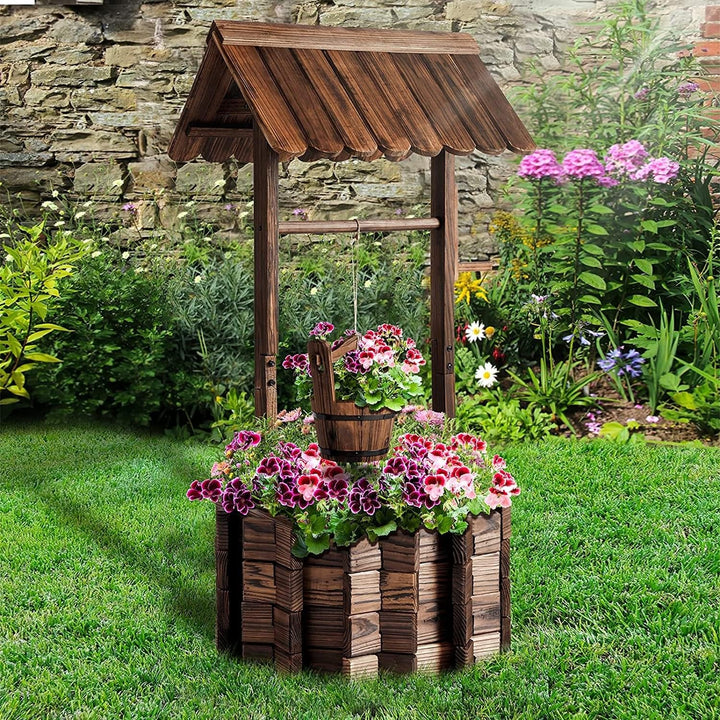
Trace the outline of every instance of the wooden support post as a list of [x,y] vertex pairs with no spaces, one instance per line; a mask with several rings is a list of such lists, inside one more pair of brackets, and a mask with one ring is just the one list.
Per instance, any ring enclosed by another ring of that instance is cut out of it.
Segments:
[[277,416],[276,366],[278,346],[279,306],[278,302],[279,290],[278,176],[278,156],[269,145],[257,123],[254,129],[253,149],[254,195],[254,241],[255,373],[255,414],[273,419]]
[[435,411],[444,412],[450,417],[455,417],[454,343],[455,339],[454,316],[454,284],[456,279],[458,259],[458,240],[457,195],[454,172],[454,157],[445,150],[431,159],[431,216],[440,219],[440,226],[431,232],[431,348],[432,370],[432,406]]

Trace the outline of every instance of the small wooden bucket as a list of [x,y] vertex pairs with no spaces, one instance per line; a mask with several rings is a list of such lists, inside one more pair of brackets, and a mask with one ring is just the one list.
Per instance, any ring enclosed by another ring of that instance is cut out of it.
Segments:
[[373,411],[366,407],[359,407],[352,402],[336,401],[335,396],[333,362],[357,347],[357,336],[347,340],[333,351],[327,341],[314,339],[308,343],[308,355],[313,384],[313,395],[311,402],[322,457],[341,463],[352,462],[369,462],[380,459],[388,453],[396,412],[387,410]]

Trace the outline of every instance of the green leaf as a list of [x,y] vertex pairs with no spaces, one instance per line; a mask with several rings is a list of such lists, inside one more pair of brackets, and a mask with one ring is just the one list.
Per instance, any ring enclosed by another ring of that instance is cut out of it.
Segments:
[[405,403],[402,398],[391,398],[385,400],[384,405],[389,409],[398,412],[404,407]]
[[653,234],[657,234],[658,227],[657,223],[653,220],[642,220],[641,225],[642,229]]
[[311,554],[319,555],[329,548],[330,544],[330,534],[324,534],[319,537],[315,537],[306,535],[304,539],[308,552]]
[[655,281],[650,277],[646,275],[632,274],[631,277],[633,279],[638,283],[651,290],[655,290]]
[[601,247],[592,243],[588,243],[583,245],[583,250],[587,253],[597,256],[605,256],[605,250]]
[[586,209],[588,212],[602,215],[615,214],[616,211],[614,209],[602,204],[595,204]]
[[373,527],[373,530],[376,536],[380,537],[384,537],[397,530],[397,524],[394,520],[388,522],[383,525]]
[[694,411],[698,409],[696,404],[695,399],[691,393],[685,392],[680,392],[671,394],[671,399],[678,405],[686,409]]
[[589,267],[600,268],[604,267],[600,260],[596,257],[591,255],[587,256],[581,257],[580,262],[584,265]]
[[13,397],[11,398],[6,398],[0,399],[0,406],[13,404],[19,402],[18,398]]
[[600,299],[596,297],[591,295],[585,294],[579,298],[579,301],[592,304],[601,305],[602,303]]
[[31,343],[43,337],[53,331],[50,329],[44,329],[31,333],[28,337],[28,343]]
[[587,272],[583,272],[578,276],[580,280],[594,288],[601,290],[606,290],[606,284],[604,280],[599,276],[593,273]]
[[656,302],[649,298],[645,296],[639,295],[632,295],[627,298],[628,302],[640,307],[655,307],[657,306]]
[[653,264],[649,260],[642,258],[635,258],[634,261],[635,265],[644,273],[647,275],[653,275]]
[[44,353],[30,353],[25,355],[26,359],[37,362],[57,363],[61,361],[54,356]]
[[7,335],[7,344],[13,356],[17,358],[22,354],[22,346],[20,342],[16,339],[12,333],[8,332]]
[[605,228],[600,225],[592,223],[589,223],[584,226],[587,231],[593,235],[606,236],[609,234]]
[[645,241],[641,239],[637,239],[627,243],[628,247],[636,252],[640,253],[644,252],[646,245]]

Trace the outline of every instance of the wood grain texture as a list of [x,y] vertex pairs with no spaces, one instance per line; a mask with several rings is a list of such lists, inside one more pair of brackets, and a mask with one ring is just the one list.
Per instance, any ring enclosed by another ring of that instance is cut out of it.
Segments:
[[392,54],[385,52],[372,52],[364,51],[358,55],[365,69],[365,75],[378,89],[385,104],[400,122],[410,143],[412,152],[427,156],[437,155],[443,148],[443,144],[439,138],[424,109],[416,98],[413,92],[392,60]]
[[303,645],[302,628],[302,612],[287,612],[276,606],[272,608],[272,623],[274,631],[273,638],[275,649],[292,656],[301,653]]
[[333,50],[359,50],[380,52],[449,53],[466,53],[477,54],[479,49],[476,41],[469,34],[399,30],[390,30],[359,28],[344,28],[272,23],[245,23],[233,21],[215,21],[210,32],[217,33],[224,45],[240,45]]
[[377,675],[379,666],[378,657],[377,653],[368,655],[353,657],[343,657],[342,662],[342,674],[347,677],[354,678],[362,678],[373,677]]
[[346,624],[344,644],[344,658],[375,654],[381,650],[380,622],[378,612],[367,613],[351,615],[347,620]]
[[333,158],[343,151],[345,144],[335,127],[316,91],[313,84],[309,82],[291,50],[283,48],[264,47],[260,49],[260,54],[271,75],[284,97],[286,103],[296,120],[310,147],[321,157]]
[[242,602],[241,610],[242,620],[242,638],[244,643],[257,644],[270,644],[274,642],[275,633],[274,629],[273,610],[272,604],[260,602]]
[[242,600],[242,524],[239,515],[225,513],[221,506],[216,506],[216,536],[215,540],[216,552],[216,623],[215,636],[217,650],[234,653],[239,651],[242,637],[240,604]]
[[416,573],[419,567],[419,536],[415,533],[407,533],[403,531],[398,531],[387,537],[381,538],[379,542],[381,550],[383,570],[390,572],[411,573]]
[[418,612],[417,635],[419,644],[429,643],[449,640],[452,636],[452,621],[451,604],[448,599],[450,586],[446,586],[443,596],[433,600],[428,600],[421,602]]
[[417,668],[418,672],[436,673],[449,668],[454,664],[454,645],[450,642],[440,642],[420,645],[417,650]]
[[207,47],[172,139],[168,151],[169,156],[176,161],[187,161],[195,158],[203,146],[200,138],[188,138],[185,129],[194,123],[207,123],[213,120],[216,111],[220,106],[227,92],[233,83],[233,79],[217,46],[211,42]]
[[411,143],[402,125],[391,108],[388,108],[380,90],[374,83],[371,84],[358,53],[329,50],[327,55],[334,68],[336,74],[363,117],[368,128],[376,140],[378,146],[389,159],[399,159],[408,155],[411,151]]
[[348,562],[345,570],[350,573],[361,572],[372,570],[380,570],[382,561],[379,543],[371,543],[367,538],[363,538],[353,546],[347,549],[347,554]]
[[431,232],[430,248],[431,262],[431,285],[430,292],[431,326],[432,390],[432,408],[438,412],[444,412],[450,417],[454,417],[456,407],[454,365],[454,284],[457,273],[458,249],[457,194],[454,173],[454,157],[444,151],[431,159],[431,216],[441,219],[441,227]]
[[375,570],[356,573],[345,573],[345,609],[348,616],[359,614],[379,611],[381,607],[380,572]]
[[290,570],[276,563],[274,570],[275,574],[276,596],[276,603],[278,607],[290,612],[297,612],[302,611],[304,602],[303,593],[303,573],[302,568],[294,570]]
[[306,603],[303,612],[303,639],[304,647],[329,647],[339,649],[344,647],[346,640],[346,616],[343,607],[331,607],[310,605]]
[[465,602],[453,602],[453,641],[457,647],[466,647],[473,635],[474,631],[472,600],[470,598]]
[[254,277],[255,401],[255,413],[273,420],[277,414],[276,359],[278,349],[279,303],[279,246],[278,223],[278,157],[265,140],[260,129],[256,126],[254,142]]
[[244,560],[260,561],[270,563],[275,561],[276,554],[275,545],[275,534],[273,520],[263,511],[254,509],[249,511],[242,522],[243,530],[242,551]]
[[501,611],[500,590],[495,592],[477,595],[474,595],[472,600],[473,634],[476,635],[488,632],[498,631],[500,629]]
[[306,563],[303,569],[304,597],[305,605],[332,607],[343,607],[344,599],[344,574],[342,568],[315,566]]
[[501,510],[502,520],[502,539],[510,539],[512,534],[511,514],[511,508],[505,508]]
[[259,52],[255,47],[221,45],[220,50],[234,79],[253,113],[256,123],[260,127],[267,142],[276,152],[296,156],[303,154],[308,146],[307,139],[290,109],[283,94],[275,81],[268,71]]
[[328,115],[332,120],[344,143],[347,154],[365,160],[373,159],[378,152],[377,140],[369,131],[362,117],[323,52],[317,49],[296,48],[294,54],[299,64],[318,95]]
[[418,646],[417,634],[418,628],[417,619],[417,612],[413,611],[407,612],[382,610],[379,615],[382,652],[415,654]]
[[285,673],[296,673],[301,671],[303,667],[303,657],[302,653],[291,655],[284,653],[279,649],[275,649],[274,656],[275,667],[278,672]]
[[501,544],[500,551],[500,578],[509,578],[510,562],[510,539],[504,539]]
[[303,561],[292,554],[292,550],[295,540],[292,521],[288,518],[277,516],[274,519],[275,555],[275,564],[281,566],[289,570],[302,570]]
[[275,590],[274,563],[268,562],[247,561],[243,560],[242,566],[243,572],[243,591],[242,593],[243,601],[257,601],[271,603],[275,603]]
[[472,560],[473,596],[489,593],[496,592],[499,586],[500,572],[500,552],[474,556]]
[[400,71],[407,85],[411,89],[430,121],[438,139],[443,146],[445,150],[454,154],[467,155],[475,149],[475,142],[463,125],[458,119],[450,103],[442,101],[443,93],[419,54],[394,54],[390,59]]
[[382,610],[387,611],[405,611],[417,613],[418,609],[418,578],[417,573],[406,573],[382,570],[380,574],[380,586],[382,598]]
[[342,647],[333,648],[328,646],[320,648],[314,647],[305,648],[303,655],[304,666],[318,672],[338,673],[342,672],[343,664],[343,654]]
[[[299,234],[354,233],[358,227],[358,223],[353,220],[331,220],[327,221],[288,221],[279,223],[279,235]],[[423,230],[431,230],[439,227],[440,223],[437,218],[406,218],[404,219],[375,219],[359,220],[359,226],[360,232],[391,232]]]
[[497,654],[500,650],[500,631],[485,633],[473,637],[472,641],[474,658],[476,662],[481,659],[487,657]]
[[498,86],[483,63],[477,55],[462,55],[456,54],[453,59],[474,94],[492,117],[495,125],[503,137],[508,148],[516,152],[523,153],[532,151],[536,146],[531,136]]
[[390,672],[406,674],[416,672],[418,668],[417,658],[417,654],[412,654],[385,652],[378,653],[379,668]]
[[471,86],[456,66],[452,55],[429,55],[423,55],[423,60],[428,67],[443,92],[443,96],[451,102],[456,116],[461,119],[464,126],[473,139],[477,148],[486,153],[495,155],[500,153],[506,149],[505,141],[495,124],[494,120],[479,102]]
[[482,514],[469,520],[469,525],[474,541],[474,550],[473,554],[478,555],[493,552],[497,552],[500,550],[501,528],[502,514],[497,511],[493,511],[488,515]]
[[248,659],[263,663],[269,663],[273,662],[274,656],[274,644],[251,644],[243,643],[242,648],[242,655],[243,659]]

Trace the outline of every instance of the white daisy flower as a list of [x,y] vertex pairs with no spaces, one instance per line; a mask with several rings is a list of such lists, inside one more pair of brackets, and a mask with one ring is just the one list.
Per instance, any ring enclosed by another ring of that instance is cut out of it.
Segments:
[[483,323],[473,322],[466,329],[465,333],[467,338],[469,342],[474,342],[485,338],[485,327]]
[[475,377],[478,381],[478,384],[482,387],[492,387],[496,382],[498,369],[488,362],[481,366],[476,370]]

